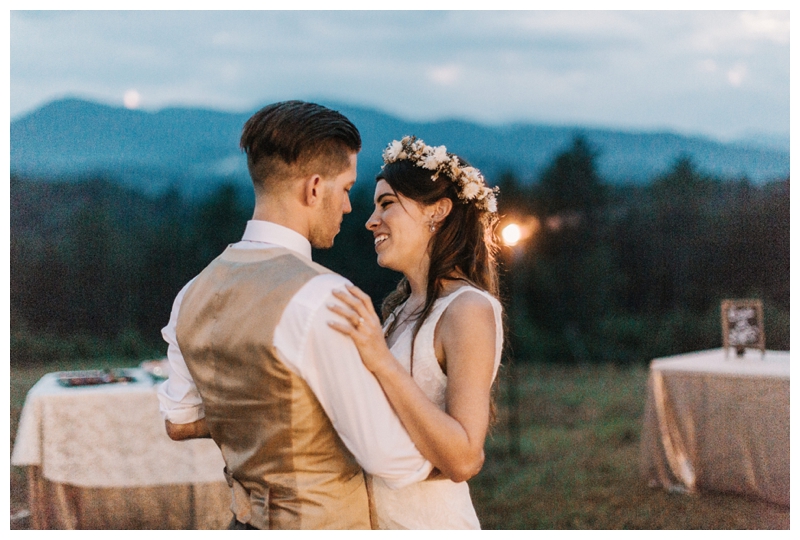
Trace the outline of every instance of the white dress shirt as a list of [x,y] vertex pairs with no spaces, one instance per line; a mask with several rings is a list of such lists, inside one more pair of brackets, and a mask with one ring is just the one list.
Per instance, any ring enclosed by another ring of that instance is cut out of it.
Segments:
[[[280,360],[309,385],[344,443],[367,473],[380,477],[390,486],[397,488],[425,479],[433,467],[419,452],[393,410],[375,377],[366,369],[352,340],[329,327],[328,321],[339,317],[325,306],[337,301],[332,294],[333,289],[342,289],[351,282],[336,274],[322,274],[311,279],[292,297],[275,329],[273,340]],[[170,378],[159,387],[160,410],[164,419],[177,424],[189,423],[205,417],[203,403],[178,346],[175,330],[182,299],[192,280],[179,293],[174,302],[169,322],[162,330],[162,336],[168,344],[167,354],[171,370]],[[266,247],[285,247],[306,258],[311,259],[311,245],[307,239],[295,231],[270,222],[250,220],[241,241],[231,246],[236,249],[262,249]]]

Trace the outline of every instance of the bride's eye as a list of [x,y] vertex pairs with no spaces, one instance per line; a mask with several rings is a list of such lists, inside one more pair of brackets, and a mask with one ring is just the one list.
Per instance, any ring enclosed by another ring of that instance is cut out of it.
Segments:
[[386,209],[393,201],[383,201],[380,205],[382,209]]

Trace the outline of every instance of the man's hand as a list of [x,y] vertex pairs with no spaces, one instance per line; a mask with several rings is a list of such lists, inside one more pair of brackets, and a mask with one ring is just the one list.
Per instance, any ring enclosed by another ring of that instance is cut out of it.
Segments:
[[205,418],[201,418],[201,419],[191,423],[185,424],[174,424],[167,420],[165,421],[166,431],[171,440],[180,441],[199,438],[210,438],[210,435]]

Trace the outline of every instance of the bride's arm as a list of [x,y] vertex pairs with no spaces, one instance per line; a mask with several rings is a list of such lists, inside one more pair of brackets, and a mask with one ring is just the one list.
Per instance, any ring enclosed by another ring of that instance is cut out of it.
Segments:
[[365,364],[375,375],[410,436],[422,454],[447,477],[456,482],[467,480],[479,472],[484,460],[483,447],[489,421],[490,395],[495,353],[495,319],[491,304],[482,296],[468,292],[455,299],[442,316],[437,329],[437,355],[443,354],[447,363],[448,381],[446,395],[446,412],[439,409],[424,393],[393,356],[386,345],[380,324],[369,297],[354,286],[350,291],[356,298],[342,293],[336,296],[353,309],[347,311],[340,307],[331,306],[331,310],[345,317],[351,324],[332,322],[330,326],[353,337]]

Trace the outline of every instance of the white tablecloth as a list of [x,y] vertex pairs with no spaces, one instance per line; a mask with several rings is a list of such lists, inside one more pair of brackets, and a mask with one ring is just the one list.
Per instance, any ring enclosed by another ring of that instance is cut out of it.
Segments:
[[766,351],[765,355],[749,349],[743,357],[737,357],[734,350],[727,355],[722,348],[653,360],[651,364],[641,445],[641,461],[642,473],[651,485],[686,492],[701,490],[727,491],[757,496],[784,505],[789,505],[789,351]]
[[663,372],[683,372],[715,374],[731,377],[747,377],[789,379],[790,373],[790,351],[775,351],[769,350],[762,356],[760,351],[748,349],[743,357],[736,356],[735,350],[731,349],[726,356],[724,349],[713,349],[652,360],[651,365],[651,370]]
[[131,369],[138,382],[79,387],[64,387],[58,384],[56,374],[47,374],[31,388],[26,398],[11,459],[12,466],[39,465],[46,480],[86,487],[131,487],[225,481],[223,474],[224,461],[215,443],[209,439],[176,442],[168,438],[159,412],[155,386],[147,373],[139,369]]

